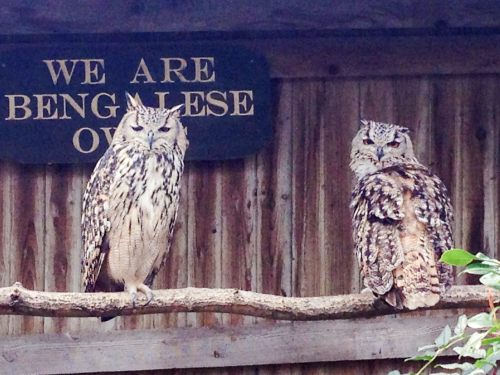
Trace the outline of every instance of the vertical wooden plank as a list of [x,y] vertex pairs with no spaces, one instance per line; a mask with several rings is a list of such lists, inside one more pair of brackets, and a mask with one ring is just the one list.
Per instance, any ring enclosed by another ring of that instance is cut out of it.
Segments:
[[[189,178],[188,187],[188,285],[194,287],[221,288],[221,249],[222,245],[221,202],[221,162],[193,162],[189,164],[188,173]],[[221,324],[221,313],[200,313],[198,314],[188,314],[187,321],[188,326],[200,326],[205,325],[212,326]]]
[[388,79],[363,79],[359,81],[360,99],[359,103],[360,107],[360,117],[364,119],[388,123],[395,123],[393,102],[394,96],[394,90],[392,81]]
[[[154,283],[154,289],[164,289],[183,288],[187,287],[188,281],[188,248],[187,244],[188,236],[187,209],[188,203],[187,199],[188,195],[188,178],[187,173],[189,166],[185,165],[185,173],[182,178],[181,185],[179,207],[172,245],[167,257],[166,262],[158,274]],[[178,327],[186,325],[187,313],[174,313],[170,314],[154,314],[154,328],[159,329],[164,329],[170,327]]]
[[[256,290],[256,248],[255,231],[257,190],[256,179],[256,156],[250,156],[244,159],[231,160],[223,163],[221,184],[222,188],[222,274],[221,283],[223,288],[235,288],[245,290]],[[252,323],[254,319],[240,315],[223,314],[223,324],[235,324]]]
[[257,190],[258,198],[258,242],[259,246],[258,255],[258,280],[257,291],[262,293],[289,296],[293,295],[292,278],[292,264],[293,260],[292,247],[292,123],[291,115],[292,91],[293,82],[288,80],[280,82],[273,81],[273,95],[272,112],[274,127],[274,134],[272,143],[257,155],[258,175],[258,186]]
[[[45,166],[15,165],[12,170],[11,191],[10,190],[12,204],[10,213],[10,217],[12,221],[10,237],[12,237],[10,277],[11,281],[20,281],[25,288],[36,290],[43,290],[44,284],[44,242],[45,220]],[[22,334],[43,333],[43,317],[11,316],[10,321],[9,334]]]
[[396,124],[410,128],[410,135],[413,144],[416,157],[421,163],[427,166],[432,170],[435,162],[434,157],[433,145],[432,116],[432,86],[429,79],[420,77],[403,77],[394,79],[394,120]]
[[[80,277],[82,246],[80,222],[83,192],[81,182],[82,167],[77,165],[53,165],[46,168],[45,190],[46,190],[44,210],[45,216],[45,290],[61,292],[79,292],[81,282]],[[44,331],[48,333],[59,333],[79,329],[79,319],[57,318],[45,318]]]
[[293,250],[295,262],[294,296],[318,296],[324,292],[324,275],[321,265],[324,260],[324,253],[320,241],[320,207],[321,203],[320,180],[321,166],[324,159],[321,153],[321,126],[323,119],[321,111],[324,103],[324,86],[322,82],[295,81],[293,87],[292,119],[293,127],[293,164],[292,168],[293,174],[292,206],[293,210]]
[[484,243],[484,252],[490,256],[500,258],[500,152],[500,104],[498,100],[500,93],[500,81],[498,77],[489,77],[488,81],[485,88],[486,90],[487,115],[484,124],[484,132],[479,132],[478,135],[484,144]]
[[359,84],[355,81],[336,80],[327,82],[325,92],[326,102],[322,110],[325,114],[323,142],[323,166],[324,170],[320,184],[325,196],[321,209],[323,213],[324,226],[321,231],[326,257],[322,263],[326,281],[324,294],[328,295],[337,294],[346,294],[359,292],[360,281],[357,260],[355,256],[351,230],[351,213],[349,208],[350,196],[354,185],[355,179],[349,167],[351,142],[358,130],[359,106]]
[[[1,202],[0,229],[1,233],[0,240],[0,281],[2,286],[12,285],[14,282],[10,271],[11,265],[11,257],[13,253],[13,246],[11,232],[12,221],[10,217],[12,203],[11,184],[13,169],[12,163],[4,161],[0,161],[0,177],[1,181],[0,186],[0,198]],[[9,333],[9,316],[0,316],[0,334],[4,335]]]
[[[475,77],[457,79],[462,88],[460,107],[461,121],[455,126],[458,126],[456,139],[458,139],[459,149],[459,166],[457,166],[460,176],[456,174],[456,206],[460,206],[459,215],[457,215],[457,225],[457,233],[462,248],[474,253],[483,252],[484,226],[484,178],[485,146],[488,118],[488,96],[485,78]],[[470,281],[478,279],[466,277]]]
[[[432,130],[431,139],[432,143],[429,149],[430,157],[429,165],[434,166],[433,171],[441,178],[448,190],[453,191],[453,177],[457,167],[455,164],[455,149],[459,147],[459,144],[455,142],[456,125],[459,120],[457,116],[458,101],[460,88],[457,85],[454,79],[443,77],[432,78]],[[454,197],[452,194],[452,203],[454,203]]]
[[[460,186],[456,185],[462,183],[458,180],[463,178],[460,169],[460,138],[459,131],[461,119],[460,112],[460,97],[462,89],[456,78],[452,77],[434,77],[430,79],[431,89],[431,122],[429,136],[429,146],[427,154],[428,166],[443,182],[449,191],[454,211],[454,247],[460,247],[459,233],[461,229],[461,216],[462,208],[460,200]],[[465,275],[455,280],[455,284],[460,284],[465,282]]]

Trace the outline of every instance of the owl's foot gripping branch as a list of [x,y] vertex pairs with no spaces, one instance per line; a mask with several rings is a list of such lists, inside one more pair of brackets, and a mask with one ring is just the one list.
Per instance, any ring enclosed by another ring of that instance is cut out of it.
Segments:
[[[359,294],[318,297],[285,297],[231,289],[186,288],[182,289],[155,290],[153,299],[148,304],[145,296],[140,295],[134,307],[128,293],[78,293],[44,292],[28,290],[16,282],[13,286],[0,288],[0,315],[16,315],[58,317],[93,317],[181,312],[215,312],[230,313],[281,320],[323,320],[346,319],[393,314],[398,311],[368,294]],[[487,308],[489,294],[495,299],[500,298],[500,292],[486,286],[479,285],[475,286],[452,286],[440,302],[430,309]]]

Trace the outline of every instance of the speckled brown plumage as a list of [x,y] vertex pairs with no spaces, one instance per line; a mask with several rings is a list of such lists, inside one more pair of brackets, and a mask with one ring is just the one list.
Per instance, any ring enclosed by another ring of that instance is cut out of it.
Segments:
[[180,182],[184,167],[183,158],[189,143],[186,137],[187,131],[181,124],[179,117],[180,106],[170,109],[164,109],[145,107],[127,94],[128,108],[116,131],[111,145],[97,164],[90,178],[84,197],[82,221],[82,233],[84,245],[84,253],[82,261],[82,279],[86,292],[103,291],[129,291],[135,304],[137,290],[146,293],[149,302],[153,296],[150,288],[155,276],[165,259],[171,243],[178,207]]
[[363,120],[361,129],[353,140],[351,155],[351,168],[356,174],[358,180],[352,194],[351,206],[353,213],[353,235],[356,252],[365,284],[374,294],[381,296],[394,307],[413,309],[436,304],[441,296],[452,283],[451,267],[439,261],[440,256],[453,246],[452,227],[452,208],[447,189],[439,178],[418,162],[414,155],[407,129],[394,125]]

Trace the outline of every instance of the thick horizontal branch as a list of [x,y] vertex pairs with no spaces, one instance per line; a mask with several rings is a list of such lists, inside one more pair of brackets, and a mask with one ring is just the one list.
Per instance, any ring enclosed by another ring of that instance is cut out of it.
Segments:
[[[344,319],[393,314],[395,310],[379,300],[364,294],[321,297],[284,297],[231,289],[215,289],[193,288],[162,290],[155,290],[153,299],[147,306],[144,296],[140,296],[134,308],[128,293],[64,293],[32,291],[24,288],[19,282],[10,287],[0,288],[0,315],[20,315],[58,317],[90,317],[182,312],[218,312],[239,314],[281,320],[315,320]],[[500,296],[500,292],[483,286],[454,286],[433,309],[468,308],[488,307],[488,293],[497,300]]]

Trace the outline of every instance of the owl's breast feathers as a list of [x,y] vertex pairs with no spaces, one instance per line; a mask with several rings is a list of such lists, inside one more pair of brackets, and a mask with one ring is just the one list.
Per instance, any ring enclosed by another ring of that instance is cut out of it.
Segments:
[[82,225],[84,248],[84,255],[82,273],[86,292],[94,291],[102,268],[114,282],[123,283],[124,279],[135,278],[139,282],[150,286],[170,247],[176,216],[179,197],[180,180],[183,170],[183,150],[176,146],[169,152],[145,152],[127,143],[117,143],[112,145],[98,163],[90,179],[84,198]]
[[351,207],[353,211],[353,233],[356,251],[365,283],[373,292],[384,297],[388,303],[399,308],[406,307],[412,309],[436,304],[440,296],[452,284],[451,267],[439,261],[440,255],[452,247],[452,209],[447,190],[441,180],[422,165],[411,163],[391,166],[368,175],[358,181],[352,195]]

